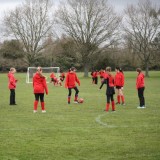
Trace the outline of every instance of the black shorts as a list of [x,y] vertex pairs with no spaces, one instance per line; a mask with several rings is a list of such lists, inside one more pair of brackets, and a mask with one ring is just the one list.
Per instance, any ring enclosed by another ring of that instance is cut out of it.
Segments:
[[121,86],[116,86],[116,89],[121,89],[123,87]]

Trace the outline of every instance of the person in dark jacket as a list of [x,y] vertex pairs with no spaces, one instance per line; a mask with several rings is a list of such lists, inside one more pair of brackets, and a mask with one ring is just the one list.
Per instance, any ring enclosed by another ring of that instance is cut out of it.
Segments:
[[138,74],[136,80],[136,86],[138,93],[139,101],[140,105],[136,108],[145,108],[145,100],[144,96],[145,84],[144,78],[145,78],[144,74],[142,72],[141,68],[137,68],[136,70]]
[[42,113],[45,113],[46,112],[45,108],[44,97],[44,90],[48,96],[48,88],[46,82],[46,78],[42,73],[42,69],[43,68],[39,67],[38,66],[37,71],[33,77],[33,89],[35,97],[34,106],[34,111],[32,112],[36,113],[37,112],[37,108],[39,100],[40,98],[41,104]]
[[105,83],[107,85],[106,94],[107,101],[106,105],[106,109],[105,110],[107,113],[109,110],[110,102],[111,100],[112,107],[112,111],[115,111],[114,95],[115,94],[114,85],[114,77],[111,73],[111,67],[107,67],[106,69],[106,73],[107,73],[105,76],[105,78],[101,85],[99,89],[101,89]]

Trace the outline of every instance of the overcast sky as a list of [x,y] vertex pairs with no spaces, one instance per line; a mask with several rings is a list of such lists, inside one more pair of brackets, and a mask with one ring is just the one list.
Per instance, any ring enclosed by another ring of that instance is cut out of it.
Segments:
[[[0,33],[3,27],[2,22],[2,20],[5,12],[7,12],[9,10],[11,10],[15,8],[17,6],[23,3],[26,0],[0,0]],[[127,5],[132,4],[137,4],[139,0],[108,0],[108,1],[114,8],[116,12],[122,13],[123,9],[127,7]],[[159,7],[160,5],[160,0],[150,0],[154,5],[154,3],[157,4]],[[52,0],[55,5],[57,5],[59,1],[60,0]],[[0,35],[0,42],[2,38],[1,39],[2,35]]]

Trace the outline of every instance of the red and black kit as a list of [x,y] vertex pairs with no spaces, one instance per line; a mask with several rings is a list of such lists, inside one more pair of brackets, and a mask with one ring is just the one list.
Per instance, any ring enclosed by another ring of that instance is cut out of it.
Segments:
[[117,89],[122,89],[120,88],[124,86],[124,74],[121,72],[117,72],[115,76],[115,85]]
[[105,83],[107,85],[106,92],[107,102],[106,106],[106,110],[107,112],[109,110],[110,100],[112,104],[112,111],[115,111],[115,108],[114,97],[113,97],[115,93],[114,86],[114,77],[110,74],[107,75],[106,73],[106,76],[100,87],[100,90],[102,88]]
[[[117,90],[120,90],[124,85],[124,76],[123,72],[117,72],[115,76],[115,85]],[[117,104],[120,104],[120,98],[122,100],[122,104],[124,104],[124,95],[117,95]]]
[[80,87],[80,82],[75,72],[71,71],[70,70],[67,74],[65,83],[65,87],[68,88],[69,93],[68,96],[68,104],[70,104],[71,95],[72,93],[72,89],[76,90],[75,91],[75,96],[74,101],[77,102],[78,102],[78,95],[79,91],[76,85],[77,82]]
[[15,98],[15,94],[16,96],[15,92],[17,80],[15,79],[14,74],[10,71],[8,74],[8,87],[10,90],[10,105],[16,105]]
[[48,90],[45,77],[41,75],[37,72],[36,73],[33,77],[33,88],[35,97],[34,106],[34,111],[37,111],[37,108],[39,100],[40,98],[41,104],[42,111],[46,110],[45,109],[44,98],[44,92],[45,90],[46,94],[48,94]]
[[136,87],[138,91],[138,95],[140,104],[140,107],[144,107],[145,105],[145,101],[144,94],[145,86],[144,77],[145,77],[143,73],[140,72],[140,74],[139,72],[136,80]]

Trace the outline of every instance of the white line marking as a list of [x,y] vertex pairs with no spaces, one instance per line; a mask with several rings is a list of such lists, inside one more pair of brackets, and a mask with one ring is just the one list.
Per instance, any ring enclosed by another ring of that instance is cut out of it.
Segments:
[[99,124],[106,127],[110,128],[114,128],[118,126],[112,125],[108,125],[108,124],[101,121],[101,118],[107,115],[109,113],[105,113],[105,114],[100,115],[97,117],[96,117],[95,121]]
[[[103,117],[110,114],[111,113],[107,113],[99,115],[98,115],[95,120],[97,123],[105,127],[110,128],[127,128],[130,126],[125,125],[121,126],[111,125],[103,122],[101,119]],[[133,126],[132,125],[132,127],[133,127]]]

